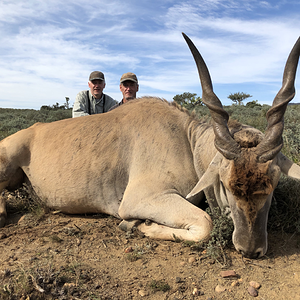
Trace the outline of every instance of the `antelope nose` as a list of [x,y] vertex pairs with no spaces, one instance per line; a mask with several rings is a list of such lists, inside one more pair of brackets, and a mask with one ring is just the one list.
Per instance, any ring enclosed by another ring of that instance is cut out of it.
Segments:
[[253,252],[246,251],[242,250],[238,250],[239,253],[244,257],[252,259],[257,259],[262,256],[263,256],[264,252],[263,254],[263,250],[260,250]]

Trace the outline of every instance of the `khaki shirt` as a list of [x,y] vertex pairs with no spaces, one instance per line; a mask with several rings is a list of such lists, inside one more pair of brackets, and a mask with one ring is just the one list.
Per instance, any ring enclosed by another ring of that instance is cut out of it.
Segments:
[[[103,101],[104,93],[101,98],[102,99],[97,99],[92,95],[90,91],[89,92],[90,108],[91,114],[96,114],[106,112],[112,107],[119,102],[113,99],[109,96],[105,94],[105,105],[103,109]],[[87,90],[86,90],[79,92],[76,97],[73,108],[73,113],[72,111],[73,118],[82,116],[89,115],[88,110],[87,94]]]
[[118,107],[123,104],[123,99],[122,101],[116,104],[109,109],[109,111],[110,111]]

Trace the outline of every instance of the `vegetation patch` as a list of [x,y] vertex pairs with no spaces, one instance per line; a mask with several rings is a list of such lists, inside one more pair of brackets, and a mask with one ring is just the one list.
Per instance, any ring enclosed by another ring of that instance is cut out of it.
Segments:
[[0,140],[1,140],[10,135],[18,131],[29,127],[38,122],[42,122],[47,123],[64,119],[72,117],[72,111],[69,109],[49,109],[51,110],[43,109],[39,110],[27,109],[8,109],[0,108]]
[[152,280],[149,285],[150,289],[154,292],[160,291],[165,292],[169,291],[171,288],[168,283],[167,283],[163,280]]
[[275,190],[274,195],[271,206],[269,216],[268,226],[270,230],[291,233],[300,233],[300,204],[299,200],[300,188],[299,181],[289,178],[284,175],[282,175],[277,188]]
[[[82,266],[79,264],[67,264],[57,269],[50,264],[35,266],[29,269],[25,269],[20,263],[20,269],[14,271],[6,270],[2,276],[2,283],[0,286],[0,299],[4,300],[21,299],[33,299],[37,300],[52,299],[74,299],[82,294],[87,292],[85,286],[91,279],[89,275],[82,271]],[[18,298],[15,295],[24,295],[24,297]],[[30,297],[25,298],[25,295],[30,295]]]
[[20,213],[27,214],[29,213],[33,219],[31,222],[33,221],[37,222],[44,218],[46,214],[49,210],[36,194],[31,187],[26,184],[25,183],[22,187],[12,192],[4,191],[4,196],[6,200],[6,207],[8,214]]
[[183,247],[188,247],[194,252],[198,252],[202,254],[206,257],[218,262],[222,265],[227,265],[227,260],[225,250],[227,246],[232,244],[232,233],[234,228],[232,219],[226,213],[222,211],[218,208],[213,209],[207,208],[206,211],[211,217],[213,221],[213,229],[211,232],[209,241],[205,242],[201,241],[197,242],[185,241],[181,241]]
[[147,254],[152,253],[157,246],[158,245],[154,242],[150,242],[152,241],[148,242],[144,243],[146,244],[136,245],[134,246],[136,247],[132,247],[126,248],[128,249],[130,248],[129,253],[126,253],[126,259],[131,262],[133,262],[143,258],[143,255]]

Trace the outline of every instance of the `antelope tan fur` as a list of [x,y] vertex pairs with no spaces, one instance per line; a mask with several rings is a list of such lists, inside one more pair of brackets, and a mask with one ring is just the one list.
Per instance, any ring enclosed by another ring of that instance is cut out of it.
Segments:
[[[300,50],[300,38],[296,43],[290,54],[285,67],[282,87],[267,114],[268,125],[265,134],[249,126],[238,124],[228,125],[228,115],[213,90],[209,72],[200,54],[188,37],[184,35],[198,67],[203,93],[202,99],[209,109],[213,120],[212,124],[196,118],[180,107],[157,98],[145,97],[131,101],[107,113],[64,120],[46,124],[39,123],[8,137],[0,142],[0,192],[4,189],[15,189],[24,182],[30,183],[36,194],[50,208],[71,214],[96,213],[106,213],[122,220],[120,228],[127,229],[134,225],[147,236],[159,239],[172,240],[176,238],[193,241],[209,239],[212,223],[209,215],[198,207],[204,193],[211,207],[219,207],[229,211],[234,223],[233,242],[237,250],[246,257],[257,258],[265,254],[267,247],[267,220],[273,192],[278,182],[281,172],[295,178],[300,179],[300,167],[289,160],[280,152],[282,145],[283,117],[288,103],[294,96],[294,83]],[[4,227],[6,216],[4,196],[0,196],[0,225]]]

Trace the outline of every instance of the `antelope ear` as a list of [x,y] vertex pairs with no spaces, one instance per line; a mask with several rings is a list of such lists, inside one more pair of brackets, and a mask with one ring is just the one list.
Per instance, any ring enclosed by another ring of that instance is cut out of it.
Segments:
[[205,172],[196,185],[192,190],[186,197],[188,199],[194,196],[199,193],[206,188],[214,183],[218,178],[219,174],[220,164],[223,158],[222,154],[218,152],[213,159]]
[[294,163],[290,160],[284,155],[280,152],[278,155],[278,164],[281,170],[281,172],[288,176],[296,179],[300,179],[300,166]]

